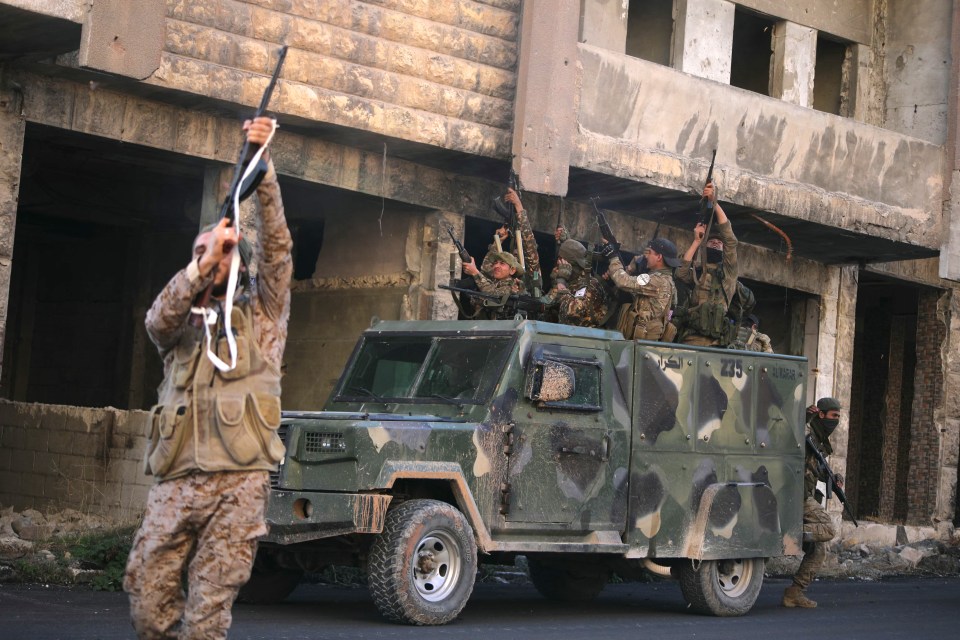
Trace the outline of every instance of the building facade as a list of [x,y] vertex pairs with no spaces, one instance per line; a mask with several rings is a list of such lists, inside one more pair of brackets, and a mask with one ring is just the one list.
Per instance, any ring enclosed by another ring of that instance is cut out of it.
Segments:
[[148,485],[139,468],[144,410],[152,404],[162,367],[141,321],[156,292],[185,263],[197,228],[214,218],[241,140],[238,124],[259,102],[281,44],[290,50],[270,108],[282,126],[272,146],[295,243],[295,284],[282,399],[288,408],[321,408],[359,334],[372,319],[452,318],[457,310],[440,285],[451,276],[450,226],[479,260],[497,223],[489,205],[515,168],[549,270],[556,220],[585,242],[598,239],[590,199],[597,195],[625,249],[639,251],[656,228],[683,248],[690,242],[699,196],[714,149],[719,193],[740,241],[741,276],[756,293],[763,328],[779,351],[809,358],[811,398],[833,394],[847,407],[832,462],[847,478],[847,491],[859,518],[877,523],[877,536],[894,536],[900,524],[914,536],[949,536],[958,515],[956,492],[960,434],[960,190],[956,186],[960,3],[949,0],[467,0],[166,0],[10,0],[0,3],[0,398],[0,503],[25,508],[83,507],[123,518],[137,517]]

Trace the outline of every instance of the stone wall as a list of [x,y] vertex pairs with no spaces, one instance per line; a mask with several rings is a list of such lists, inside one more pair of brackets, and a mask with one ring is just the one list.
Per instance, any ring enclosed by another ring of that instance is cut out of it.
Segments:
[[143,475],[141,460],[145,445],[145,426],[146,412],[80,408],[71,406],[17,403],[0,400],[0,505],[18,510],[32,508],[42,511],[57,511],[70,508],[89,514],[102,516],[119,523],[133,522],[141,515],[153,478]]
[[449,0],[441,3],[428,0],[266,0],[205,3],[176,0],[167,3],[166,36],[157,71],[144,81],[153,86],[246,105],[256,104],[274,64],[276,50],[281,43],[291,46],[273,107],[280,113],[481,155],[504,157],[509,154],[515,87],[519,0]]

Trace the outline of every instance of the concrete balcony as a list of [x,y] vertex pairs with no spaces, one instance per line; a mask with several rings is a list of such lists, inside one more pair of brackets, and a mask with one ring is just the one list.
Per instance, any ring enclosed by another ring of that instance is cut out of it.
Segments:
[[939,250],[942,235],[943,149],[938,145],[687,74],[653,63],[580,43],[579,58],[582,68],[578,130],[571,158],[571,192],[587,184],[591,190],[606,189],[617,194],[604,205],[625,211],[640,207],[639,215],[674,226],[692,226],[696,199],[688,195],[702,186],[713,148],[717,150],[715,178],[740,235],[755,235],[761,245],[764,233],[750,233],[761,224],[743,213],[754,210],[789,233],[799,254],[827,263],[888,261],[934,256]]

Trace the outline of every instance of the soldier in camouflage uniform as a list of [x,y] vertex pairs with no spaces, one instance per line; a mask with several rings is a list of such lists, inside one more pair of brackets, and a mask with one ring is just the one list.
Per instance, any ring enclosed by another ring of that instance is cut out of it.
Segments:
[[[805,461],[804,488],[805,496],[803,522],[804,541],[803,546],[804,556],[791,585],[784,592],[782,603],[784,607],[815,608],[818,604],[805,596],[804,592],[814,579],[826,556],[826,544],[832,540],[836,532],[832,520],[819,501],[823,497],[816,488],[817,481],[827,482],[826,470],[822,469],[817,459],[807,446]],[[828,438],[839,424],[841,406],[839,401],[831,397],[824,397],[807,409],[807,433],[824,456],[829,456],[833,450]],[[837,476],[836,481],[839,486],[842,480]]]
[[770,337],[765,334],[758,331],[759,321],[756,315],[750,314],[744,318],[738,330],[736,339],[726,348],[769,353],[773,353]]
[[716,199],[716,192],[712,183],[707,183],[702,194],[713,206],[717,220],[712,229],[711,236],[707,241],[707,269],[696,278],[697,271],[692,262],[705,235],[706,228],[705,224],[697,224],[694,231],[694,240],[684,254],[682,263],[675,273],[677,281],[693,287],[683,313],[679,341],[685,344],[700,346],[722,346],[731,341],[729,321],[726,317],[726,312],[737,289],[738,268],[737,251],[738,242],[733,232],[731,223]]
[[[520,266],[515,256],[507,251],[503,252],[493,252],[486,257],[484,263],[490,263],[491,274],[488,275],[476,267],[475,260],[463,264],[463,269],[465,273],[473,277],[479,292],[496,295],[503,301],[511,294],[525,294],[526,290],[522,280],[517,277]],[[510,315],[499,302],[482,300],[474,297],[474,305],[480,305],[473,317],[479,317],[489,319],[503,319]]]
[[[225,638],[231,622],[231,606],[240,588],[250,577],[258,537],[267,532],[264,515],[270,474],[286,451],[276,432],[280,421],[280,370],[289,321],[292,240],[286,224],[276,173],[265,153],[267,172],[257,188],[261,220],[257,280],[238,289],[230,316],[235,342],[235,367],[216,365],[207,350],[232,364],[223,311],[232,254],[240,251],[235,227],[227,226],[225,219],[195,239],[193,259],[168,282],[146,315],[146,329],[163,359],[165,377],[159,389],[159,403],[151,409],[144,469],[158,481],[150,490],[144,519],[135,537],[126,568],[124,587],[130,598],[132,622],[139,638]],[[267,143],[276,123],[267,117],[244,124],[248,141],[260,146]],[[212,285],[207,311],[194,307],[196,298]],[[195,315],[204,319],[210,332],[190,321]],[[181,582],[185,571],[189,582],[186,595]]]
[[627,339],[660,340],[669,321],[671,308],[676,300],[676,290],[672,275],[672,269],[680,264],[677,254],[676,246],[666,238],[659,237],[650,241],[643,253],[647,264],[648,272],[635,276],[629,275],[623,267],[618,253],[612,245],[604,243],[600,252],[610,260],[608,275],[616,287],[635,296],[633,302],[622,314],[617,326]]

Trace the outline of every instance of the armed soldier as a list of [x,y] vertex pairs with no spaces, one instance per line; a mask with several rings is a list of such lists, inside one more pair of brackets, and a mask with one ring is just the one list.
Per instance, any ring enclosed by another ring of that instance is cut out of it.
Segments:
[[[251,573],[258,537],[268,533],[264,518],[270,475],[286,451],[276,431],[280,421],[280,370],[289,321],[292,239],[286,223],[276,173],[265,152],[266,173],[256,190],[260,205],[258,279],[237,289],[228,318],[228,276],[235,253],[248,260],[249,252],[226,217],[194,239],[192,259],[163,289],[146,315],[146,330],[163,358],[165,376],[159,390],[159,403],[151,410],[145,470],[157,479],[149,494],[144,518],[134,540],[126,568],[124,587],[130,598],[132,621],[139,638],[225,638],[231,622],[231,605]],[[248,143],[262,147],[268,143],[276,125],[270,118],[260,117],[244,124]],[[197,295],[212,286],[209,303],[197,303]],[[189,585],[185,596],[181,582],[186,568]],[[194,315],[203,317],[202,323],[190,323]]]
[[826,543],[832,540],[836,533],[832,520],[819,501],[822,497],[816,486],[818,481],[826,483],[828,487],[835,483],[840,488],[843,481],[822,464],[811,447],[815,446],[822,457],[830,455],[833,451],[829,438],[839,424],[841,403],[833,397],[824,397],[807,409],[807,446],[805,458],[804,491],[805,498],[803,514],[804,555],[791,586],[785,590],[782,601],[784,607],[815,608],[818,603],[806,597],[804,592],[814,579],[826,556]]
[[601,327],[607,319],[610,299],[606,284],[591,273],[587,249],[578,241],[566,238],[565,232],[562,227],[558,227],[556,236],[559,243],[557,265],[552,273],[553,285],[547,297],[552,300],[560,323],[576,326]]
[[759,331],[759,320],[755,314],[750,314],[744,317],[738,330],[736,338],[727,348],[732,349],[769,353],[773,353],[771,342],[769,336]]
[[668,340],[673,336],[664,335],[669,323],[671,309],[676,300],[676,290],[671,270],[681,264],[674,243],[664,237],[657,237],[649,242],[643,253],[648,271],[635,276],[629,275],[623,267],[616,247],[608,243],[601,245],[601,254],[610,260],[607,275],[616,287],[634,296],[632,304],[622,313],[617,326],[627,339]]
[[707,224],[699,223],[695,226],[693,242],[684,254],[682,263],[675,273],[676,281],[691,288],[688,299],[682,304],[683,312],[679,315],[679,341],[685,344],[700,346],[724,346],[731,341],[732,326],[726,314],[737,288],[738,267],[737,252],[737,241],[728,218],[716,199],[716,193],[713,183],[709,181],[703,190],[703,196],[712,205],[716,218],[710,237],[706,240],[706,266],[701,273],[692,263],[707,231]]

